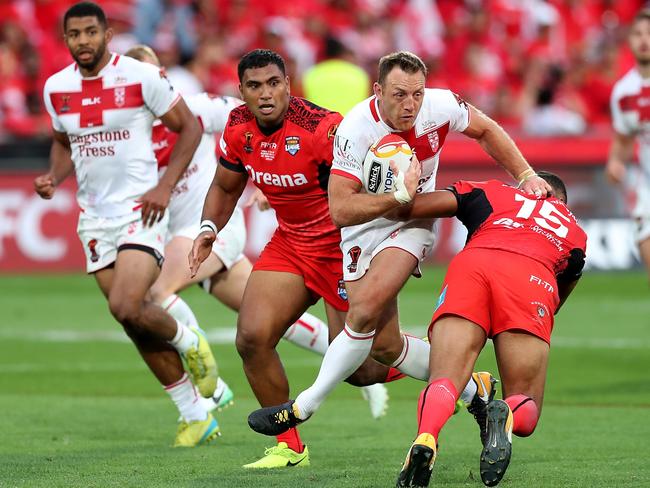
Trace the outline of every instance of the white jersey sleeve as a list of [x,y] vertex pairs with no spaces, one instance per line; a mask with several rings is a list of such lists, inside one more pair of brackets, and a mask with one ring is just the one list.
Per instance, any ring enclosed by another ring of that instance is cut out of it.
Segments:
[[165,74],[164,69],[145,63],[139,63],[143,65],[141,68],[142,86],[142,93],[145,104],[156,117],[160,117],[167,113],[181,97],[175,89]]
[[218,133],[223,132],[227,122],[230,111],[244,102],[236,98],[224,96],[215,96],[204,93],[185,98],[189,108],[192,112],[200,121],[202,125],[204,133]]
[[464,131],[468,126],[470,122],[470,116],[469,107],[463,99],[453,92],[449,90],[436,89],[435,92],[438,92],[436,98],[436,103],[434,111],[438,111],[444,114],[445,118],[448,118],[450,125],[450,130],[460,132]]
[[48,79],[44,86],[43,95],[44,104],[47,111],[51,119],[52,126],[55,131],[60,132],[66,132],[65,128],[59,119],[53,106],[51,101],[50,94],[52,90],[50,79]]

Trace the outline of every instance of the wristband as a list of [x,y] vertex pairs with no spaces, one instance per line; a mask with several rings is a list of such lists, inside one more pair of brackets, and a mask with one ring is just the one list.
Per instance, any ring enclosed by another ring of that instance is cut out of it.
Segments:
[[202,221],[200,225],[200,229],[199,233],[201,233],[206,231],[213,232],[216,236],[218,232],[217,226],[210,220],[206,220],[208,219]]

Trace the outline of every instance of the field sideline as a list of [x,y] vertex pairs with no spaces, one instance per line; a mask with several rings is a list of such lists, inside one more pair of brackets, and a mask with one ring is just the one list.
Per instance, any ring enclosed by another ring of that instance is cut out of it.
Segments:
[[[209,332],[223,377],[235,391],[235,406],[217,415],[224,435],[210,446],[181,450],[171,448],[176,426],[175,409],[114,322],[93,280],[81,275],[49,276],[0,276],[0,487],[286,487],[305,485],[323,487],[392,487],[414,434],[417,396],[424,383],[408,379],[388,385],[391,397],[388,415],[379,421],[372,420],[358,390],[347,385],[340,386],[320,411],[300,429],[311,453],[311,467],[250,473],[240,467],[260,456],[274,441],[255,434],[246,426],[246,417],[257,405],[243,375],[239,358],[231,342],[237,317],[196,288],[184,294]],[[515,439],[511,466],[499,487],[575,487],[650,486],[650,380],[650,290],[645,275],[639,272],[622,273],[587,273],[557,319],[544,408],[539,428],[530,439]],[[463,411],[444,428],[431,486],[482,487],[478,471],[479,438],[473,418]],[[411,280],[401,298],[402,321],[407,329],[422,333],[431,316],[443,270],[429,269],[422,280]],[[285,343],[280,347],[294,392],[308,385],[316,374],[321,358]],[[491,347],[480,358],[479,368],[495,370]],[[320,304],[313,311],[322,317]]]

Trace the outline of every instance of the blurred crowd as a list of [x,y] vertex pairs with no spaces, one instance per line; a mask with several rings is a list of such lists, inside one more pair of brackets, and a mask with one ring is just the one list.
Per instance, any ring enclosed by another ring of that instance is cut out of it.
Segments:
[[[149,44],[157,51],[171,78],[184,93],[206,91],[219,94],[237,95],[237,59],[245,52],[258,46],[273,49],[285,56],[292,82],[292,93],[318,99],[318,85],[313,67],[329,59],[355,66],[354,83],[369,95],[378,58],[391,51],[405,49],[422,56],[430,70],[426,86],[450,88],[512,130],[539,136],[575,135],[603,129],[609,120],[609,94],[615,81],[635,64],[626,46],[627,27],[637,11],[645,5],[643,0],[228,0],[99,0],[115,33],[110,49],[121,53],[137,42]],[[48,137],[50,129],[40,96],[46,78],[72,61],[62,40],[62,16],[73,0],[1,0],[0,5],[0,141],[20,137]]]

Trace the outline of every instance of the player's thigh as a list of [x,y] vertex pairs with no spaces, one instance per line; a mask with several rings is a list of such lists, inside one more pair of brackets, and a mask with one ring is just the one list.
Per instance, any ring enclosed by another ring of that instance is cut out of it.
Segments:
[[237,344],[240,349],[250,344],[275,346],[290,325],[298,319],[313,302],[313,297],[306,287],[302,276],[290,272],[268,271],[257,270],[251,273],[247,283],[239,312],[237,330]]
[[128,314],[133,313],[143,302],[147,293],[159,274],[159,267],[156,257],[149,253],[138,249],[126,249],[118,252],[113,273],[113,278],[109,296],[109,304],[113,312],[119,311]]
[[485,330],[480,326],[471,321],[456,315],[445,315],[435,321],[430,330],[430,356],[429,363],[431,380],[442,378],[449,378],[459,393],[463,390],[473,370],[477,358],[485,344],[487,337]]
[[188,256],[192,248],[193,241],[186,237],[176,236],[169,241],[165,248],[165,258],[159,275],[151,289],[151,293],[154,300],[159,303],[171,294],[182,290],[194,283],[197,283],[212,276],[223,268],[223,263],[214,253],[210,253],[207,259],[201,265],[196,276],[191,279],[188,261]]
[[523,394],[532,398],[541,410],[545,385],[549,351],[549,344],[540,338],[526,332],[517,330],[510,330],[497,334],[493,339],[504,398],[514,394]]
[[252,265],[246,256],[238,261],[229,269],[218,273],[211,278],[210,293],[225,305],[234,310],[239,311],[248,279],[252,271]]
[[395,248],[386,248],[374,257],[367,272],[359,280],[346,282],[346,287],[350,308],[348,315],[348,324],[372,321],[373,325],[378,323],[380,315],[386,307],[396,300],[397,295],[412,273],[418,261],[413,255],[401,249]]
[[114,271],[113,266],[109,266],[111,267],[104,268],[93,273],[92,273],[95,279],[97,284],[104,296],[108,299],[113,280]]

